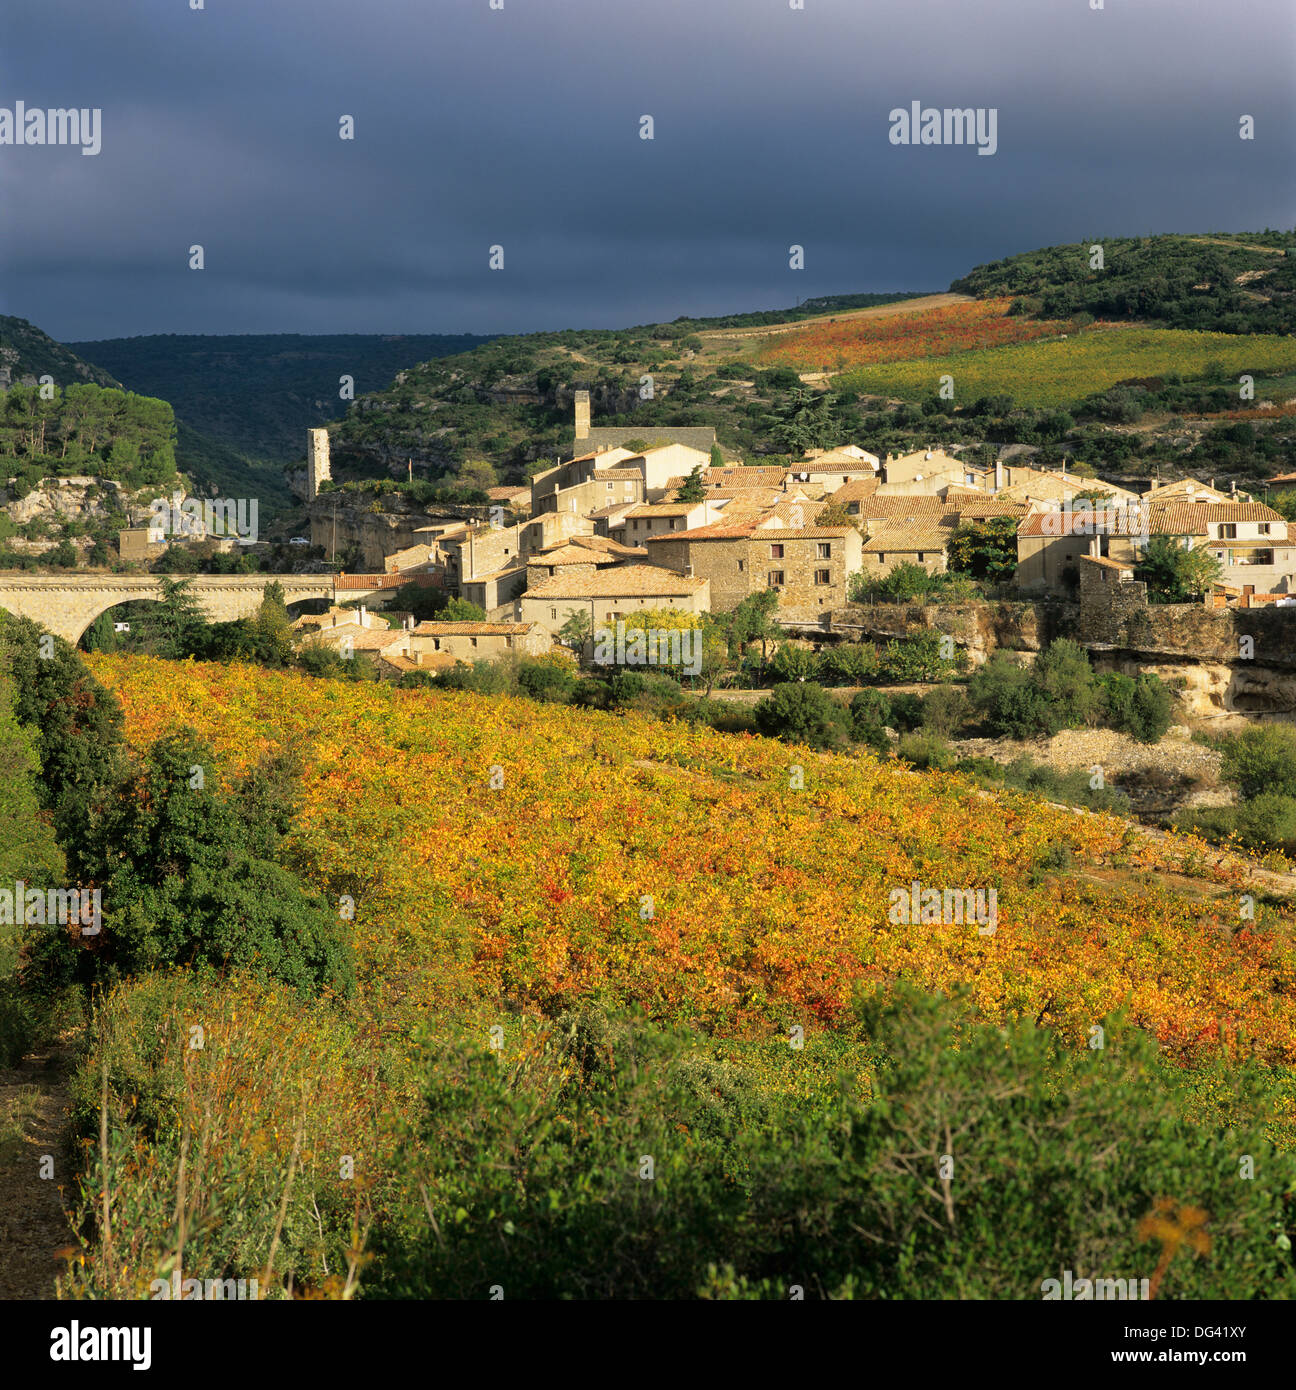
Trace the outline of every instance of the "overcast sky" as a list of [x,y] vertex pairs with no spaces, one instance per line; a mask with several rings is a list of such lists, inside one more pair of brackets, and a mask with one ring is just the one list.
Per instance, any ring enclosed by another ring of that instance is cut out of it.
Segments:
[[[64,341],[163,332],[506,332],[633,323],[789,305],[823,293],[942,288],[973,265],[1044,244],[1166,231],[1292,228],[1296,177],[1296,7],[1283,0],[1081,0],[803,0],[601,0],[409,0],[204,0],[42,0],[6,10],[0,54],[0,106],[102,108],[102,150],[0,146],[0,312],[22,316]],[[997,109],[997,150],[891,144],[889,112],[917,100],[926,106]],[[790,245],[805,247],[805,270],[788,269]],[[190,245],[204,246],[205,269],[188,269]],[[355,140],[338,139],[341,116],[355,117]],[[488,269],[489,247],[504,247],[504,270]],[[1241,116],[1255,117],[1255,140],[1239,139]],[[654,140],[640,139],[641,116],[653,116]]]

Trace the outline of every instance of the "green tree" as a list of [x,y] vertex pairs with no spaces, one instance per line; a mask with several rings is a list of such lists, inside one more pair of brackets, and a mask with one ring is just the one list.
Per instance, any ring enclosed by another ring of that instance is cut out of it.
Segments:
[[705,500],[706,492],[702,477],[702,465],[696,465],[676,492],[675,501],[681,503],[693,503]]
[[1149,600],[1160,603],[1183,603],[1201,599],[1221,575],[1221,563],[1200,546],[1189,549],[1182,546],[1172,537],[1156,536],[1151,538],[1135,569],[1135,578],[1147,583]]
[[956,528],[947,545],[948,564],[951,571],[994,583],[1006,581],[1015,573],[1018,564],[1017,541],[1018,517],[993,517],[983,522],[963,523]]
[[145,609],[137,625],[143,645],[150,654],[173,660],[181,660],[204,650],[209,626],[201,611],[190,580],[165,578],[161,580],[162,599]]
[[0,611],[0,670],[8,670],[14,685],[13,709],[16,720],[34,736],[42,776],[38,785],[43,810],[49,812],[57,838],[67,853],[72,874],[85,877],[82,846],[111,803],[124,769],[123,713],[116,697],[92,676],[71,644],[42,631],[35,623]]
[[761,645],[761,657],[765,658],[767,642],[775,636],[778,630],[774,618],[779,602],[777,589],[765,589],[749,595],[739,602],[731,612],[729,620],[729,631],[731,642],[741,648],[752,642],[759,641]]
[[437,621],[448,622],[463,622],[484,621],[486,616],[484,609],[468,600],[458,597],[452,597],[446,604],[437,617]]
[[179,965],[201,970],[241,969],[286,983],[306,996],[328,989],[348,994],[354,983],[353,952],[344,921],[321,894],[307,889],[273,859],[291,820],[297,768],[286,762],[264,764],[238,780],[229,794],[223,792],[214,753],[188,730],[157,741],[134,771],[93,840],[91,865],[96,881],[104,884],[104,923],[101,950],[75,953],[61,938],[52,938],[46,966],[55,971],[60,950],[65,974],[104,978]]

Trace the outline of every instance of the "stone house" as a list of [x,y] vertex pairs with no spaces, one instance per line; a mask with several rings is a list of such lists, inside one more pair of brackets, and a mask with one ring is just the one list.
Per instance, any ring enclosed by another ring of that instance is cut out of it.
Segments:
[[682,531],[706,525],[721,518],[721,509],[710,498],[702,501],[690,503],[647,503],[638,505],[625,514],[622,524],[616,534],[623,544],[639,546],[651,537],[675,531]]
[[939,514],[885,525],[872,531],[862,547],[862,573],[869,579],[881,579],[902,563],[917,563],[930,574],[945,573],[948,567],[946,546],[954,530],[954,518],[948,514]]
[[776,516],[731,523],[723,521],[681,533],[660,535],[645,542],[654,563],[709,582],[713,612],[730,611],[751,594],[770,587],[780,592],[779,612],[790,619],[811,620],[845,602],[847,581],[861,566],[861,537],[850,527],[789,526]]
[[548,631],[540,624],[519,622],[445,622],[427,621],[416,624],[410,632],[410,655],[416,659],[440,652],[455,661],[497,660],[512,654],[523,656],[541,656],[552,648],[552,640]]
[[538,623],[555,635],[572,615],[589,614],[594,627],[610,625],[639,610],[669,608],[698,613],[709,610],[711,603],[710,585],[705,579],[683,575],[651,564],[626,564],[577,575],[560,575],[518,597],[515,607],[515,620],[524,623]]

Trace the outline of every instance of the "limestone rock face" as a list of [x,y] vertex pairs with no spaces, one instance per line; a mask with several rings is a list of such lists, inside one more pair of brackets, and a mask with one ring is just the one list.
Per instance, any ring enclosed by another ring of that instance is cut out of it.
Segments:
[[47,479],[25,497],[16,499],[6,490],[0,494],[4,511],[15,524],[21,525],[38,518],[55,524],[64,520],[86,520],[103,519],[115,512],[129,509],[131,495],[120,483],[95,478],[75,479]]

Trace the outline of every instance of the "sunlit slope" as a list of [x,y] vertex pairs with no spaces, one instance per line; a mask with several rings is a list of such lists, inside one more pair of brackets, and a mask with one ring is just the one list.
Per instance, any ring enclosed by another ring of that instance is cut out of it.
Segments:
[[[1185,839],[1152,846],[1116,818],[1079,816],[1018,797],[986,797],[952,775],[914,774],[867,757],[825,757],[765,740],[528,702],[325,682],[248,668],[93,655],[92,668],[124,701],[130,738],[138,744],[187,723],[203,735],[229,770],[286,744],[305,758],[304,801],[291,842],[295,864],[332,894],[353,894],[365,989],[371,996],[433,978],[441,990],[550,1008],[581,996],[640,1003],[652,1013],[742,1034],[833,1023],[858,985],[905,976],[931,989],[964,984],[991,1014],[1023,1013],[1054,1023],[1078,1041],[1098,1018],[1121,1005],[1184,1057],[1224,1042],[1288,1061],[1296,1056],[1292,1003],[1296,980],[1290,916],[1260,903],[1254,922],[1240,920],[1237,869],[1199,870],[1203,847]],[[893,889],[996,890],[997,922],[989,935],[973,923],[892,921]],[[1186,868],[1198,875],[1180,896],[1141,871]]]

